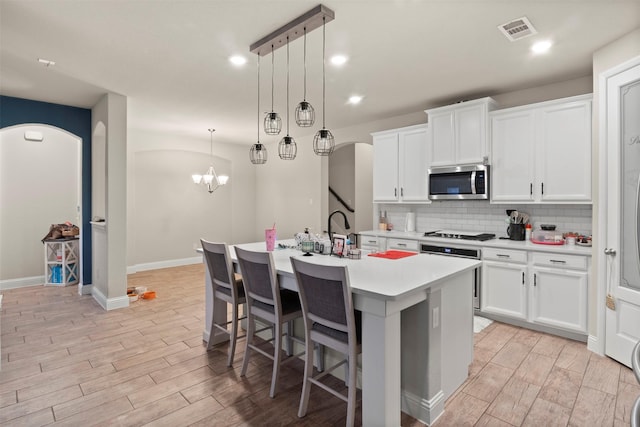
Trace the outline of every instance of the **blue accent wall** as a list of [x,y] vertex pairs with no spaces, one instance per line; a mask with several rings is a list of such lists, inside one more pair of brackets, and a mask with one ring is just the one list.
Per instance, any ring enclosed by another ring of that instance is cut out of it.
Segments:
[[0,128],[24,124],[44,124],[58,127],[76,135],[82,139],[82,220],[81,229],[83,246],[82,251],[83,275],[82,280],[84,284],[90,284],[92,279],[91,244],[91,228],[89,222],[91,218],[91,150],[92,146],[91,133],[91,110],[87,109],[5,96],[0,96]]

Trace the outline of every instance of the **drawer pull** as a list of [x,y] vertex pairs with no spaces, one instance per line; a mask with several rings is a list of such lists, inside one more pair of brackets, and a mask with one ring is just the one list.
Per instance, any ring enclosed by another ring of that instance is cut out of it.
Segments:
[[560,260],[550,259],[550,262],[556,264],[566,264],[566,261],[564,260]]
[[373,240],[369,240],[368,243],[375,244],[373,243],[377,243],[377,241]]
[[502,258],[510,258],[510,255],[506,254],[496,254],[497,257]]
[[397,246],[404,247],[408,246],[404,243],[397,243]]

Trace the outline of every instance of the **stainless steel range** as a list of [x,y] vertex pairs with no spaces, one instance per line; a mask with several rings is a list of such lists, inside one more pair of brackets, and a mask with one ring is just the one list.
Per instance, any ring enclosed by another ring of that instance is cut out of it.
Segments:
[[480,232],[467,231],[453,230],[448,230],[440,230],[423,233],[425,237],[433,237],[448,238],[466,240],[470,240],[483,241],[490,240],[495,238],[495,234]]
[[[495,234],[469,231],[447,230],[437,230],[439,231],[427,232],[423,235],[426,237],[435,237],[447,239],[452,239],[451,245],[439,243],[438,244],[422,243],[420,248],[421,253],[428,253],[447,256],[454,256],[481,260],[481,248],[477,246],[465,246],[462,242],[452,241],[454,240],[466,240],[483,241],[490,240],[495,238]],[[481,268],[477,268],[474,273],[473,298],[473,302],[474,310],[480,310],[481,274]]]

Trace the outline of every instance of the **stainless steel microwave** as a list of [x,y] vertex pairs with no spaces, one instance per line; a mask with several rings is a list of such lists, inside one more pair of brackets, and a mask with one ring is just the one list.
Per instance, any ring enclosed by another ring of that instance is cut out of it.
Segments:
[[476,200],[489,199],[489,165],[470,165],[468,166],[461,166],[434,168],[429,169],[429,198],[435,200]]

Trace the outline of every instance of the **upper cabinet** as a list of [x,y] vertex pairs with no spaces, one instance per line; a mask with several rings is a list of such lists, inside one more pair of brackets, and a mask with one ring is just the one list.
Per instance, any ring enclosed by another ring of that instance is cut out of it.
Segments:
[[429,124],[428,132],[431,143],[431,167],[486,163],[489,157],[488,144],[488,113],[494,109],[496,104],[493,99],[488,97],[471,101],[467,101],[452,105],[426,110]]
[[416,125],[408,127],[373,133],[373,202],[429,202],[428,195],[428,158],[427,125]]
[[591,203],[591,94],[574,97],[496,111],[491,114],[492,186],[491,201],[501,203]]

